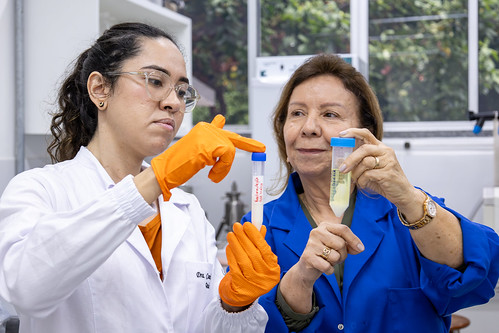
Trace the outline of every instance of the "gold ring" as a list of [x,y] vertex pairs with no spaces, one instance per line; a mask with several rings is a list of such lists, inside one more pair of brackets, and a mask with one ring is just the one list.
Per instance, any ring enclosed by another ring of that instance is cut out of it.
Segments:
[[327,261],[328,257],[331,252],[331,249],[330,248],[326,246],[323,250],[321,254],[320,255],[323,259]]
[[371,156],[374,157],[375,161],[375,165],[374,165],[373,169],[377,169],[379,166],[379,160],[377,156]]

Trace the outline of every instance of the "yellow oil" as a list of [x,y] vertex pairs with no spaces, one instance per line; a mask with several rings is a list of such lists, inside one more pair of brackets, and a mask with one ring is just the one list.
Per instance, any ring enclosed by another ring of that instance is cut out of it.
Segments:
[[349,207],[350,192],[351,176],[351,172],[346,173],[342,173],[337,169],[332,168],[331,172],[330,195],[330,199],[329,203],[335,215],[338,217],[342,216],[345,211]]

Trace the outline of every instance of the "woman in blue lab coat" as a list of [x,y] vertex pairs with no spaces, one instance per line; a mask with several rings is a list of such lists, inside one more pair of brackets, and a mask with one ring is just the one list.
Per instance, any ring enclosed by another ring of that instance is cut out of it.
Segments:
[[[264,206],[264,224],[268,229],[266,239],[277,256],[281,270],[281,283],[259,299],[269,315],[266,332],[300,331],[305,332],[419,332],[448,333],[452,313],[463,308],[487,302],[493,296],[499,273],[499,237],[492,229],[470,221],[459,213],[445,206],[444,200],[430,195],[410,183],[397,160],[393,150],[382,143],[382,117],[377,98],[363,77],[353,67],[334,55],[319,55],[310,59],[297,69],[284,88],[274,114],[274,130],[281,159],[287,170],[284,194]],[[340,168],[341,172],[351,172],[352,183],[349,207],[337,217],[329,204],[329,188],[331,173],[331,152],[330,141],[331,137],[350,137],[356,139],[356,147]],[[243,220],[252,220],[249,213]]]

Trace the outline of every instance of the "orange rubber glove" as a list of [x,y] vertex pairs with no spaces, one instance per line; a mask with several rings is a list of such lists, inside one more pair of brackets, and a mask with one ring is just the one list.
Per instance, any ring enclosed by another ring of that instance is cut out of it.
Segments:
[[214,165],[207,176],[213,181],[218,183],[227,175],[230,170],[235,154],[235,148],[239,148],[251,152],[265,152],[265,145],[255,140],[243,137],[235,133],[222,129],[225,123],[225,118],[221,115],[217,115],[211,123],[201,122],[195,125],[190,132],[161,154],[151,160],[151,164],[158,182],[161,188],[165,201],[169,200],[171,196],[170,190],[183,184],[207,165]]
[[222,279],[219,286],[219,293],[222,300],[231,306],[240,307],[246,306],[252,303],[260,296],[270,291],[273,287],[277,285],[280,279],[280,268],[277,262],[277,257],[272,251],[270,247],[265,240],[266,227],[262,225],[260,232],[250,221],[243,224],[235,223],[232,231],[227,234],[228,245],[226,249],[226,253],[230,270]]

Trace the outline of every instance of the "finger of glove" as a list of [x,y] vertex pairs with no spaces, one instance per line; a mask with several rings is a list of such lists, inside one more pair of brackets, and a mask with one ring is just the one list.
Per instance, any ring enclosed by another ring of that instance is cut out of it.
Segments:
[[236,256],[234,254],[230,245],[228,245],[225,250],[227,259],[228,265],[230,269],[229,272],[232,272],[233,275],[238,275],[242,276],[241,270]]
[[[231,285],[231,290],[241,298],[240,300],[248,304],[253,302],[257,298],[261,295],[269,291],[276,283],[277,285],[278,279],[274,284],[272,279],[267,279],[266,276],[261,276],[253,278],[244,276],[241,272],[234,268],[239,266],[236,263],[236,266],[232,267],[226,275],[230,275]],[[230,256],[231,260],[236,260],[236,257],[230,247],[227,247],[226,252],[228,259]],[[243,299],[247,299],[245,302]]]
[[265,225],[262,225],[260,229],[260,232],[263,238],[265,239],[267,229]]
[[223,115],[219,114],[217,114],[212,121],[211,124],[216,127],[222,129],[225,124],[225,117]]
[[262,257],[266,264],[271,266],[277,263],[277,258],[266,241],[265,238],[266,228],[263,224],[260,231],[252,224],[248,222],[245,222],[243,228],[246,234],[253,244],[259,251]]
[[244,137],[231,131],[220,129],[221,132],[233,143],[235,147],[250,152],[265,152],[266,148],[264,144],[256,140],[249,138]]
[[246,306],[252,303],[257,299],[259,295],[253,295],[253,292],[247,288],[249,284],[244,281],[241,283],[236,282],[233,274],[229,271],[222,279],[219,285],[219,294],[221,299],[226,303],[230,305],[235,307],[239,307]]
[[237,298],[237,294],[234,289],[233,286],[233,275],[230,270],[222,279],[220,282],[219,287],[219,294],[221,299],[226,303],[232,306],[238,306],[239,301],[240,302]]
[[235,146],[240,149],[250,152],[265,152],[265,145],[257,140],[252,139],[243,137],[233,132],[227,130],[223,130],[223,126],[225,125],[225,119],[226,118],[219,114],[212,120],[211,124],[222,132],[228,139],[232,141]]
[[224,275],[230,274],[231,276],[232,284],[239,287],[244,287],[247,283],[251,281],[251,275],[249,278],[244,275],[241,269],[240,263],[237,257],[232,250],[229,244],[225,249],[225,254],[227,257],[227,262],[229,265],[229,271]]
[[[275,269],[270,270],[264,274],[250,274],[247,276],[240,271],[240,262],[237,255],[232,251],[231,244],[229,244],[226,249],[226,253],[230,268],[229,272],[224,277],[219,288],[220,295],[225,302],[233,306],[243,306],[251,303],[259,297],[272,289],[280,281],[280,270],[277,264]],[[231,232],[230,241],[237,241],[237,237]],[[230,266],[232,262],[234,266]]]
[[198,127],[197,132],[198,137],[202,140],[203,144],[201,145],[204,149],[202,156],[199,157],[203,160],[205,165],[213,165],[208,176],[213,182],[219,182],[229,173],[235,154],[235,148],[232,142],[221,132],[220,128],[216,127],[215,125],[223,126],[224,121],[224,117],[220,115],[221,116],[215,118],[211,124],[203,123],[204,124],[198,123],[194,128]]
[[[273,252],[267,242],[268,247],[268,251],[265,251],[264,259],[268,265],[277,265],[278,262],[277,257]],[[267,229],[265,225],[262,225],[260,229],[260,235],[261,233],[263,239],[265,240]]]
[[265,250],[267,247],[271,256],[273,254],[265,240],[261,235],[258,229],[250,222],[246,222],[243,227],[240,223],[234,224],[234,233],[243,249],[251,261],[252,269],[258,273],[267,273],[269,270],[269,264],[273,266],[272,259],[267,264],[266,256],[270,255]]
[[[216,158],[212,157],[211,151],[216,147],[222,145],[233,144],[224,135],[220,135],[219,129],[205,122],[200,122],[193,127],[188,133],[174,144],[159,155],[153,158],[151,162],[159,164],[173,164],[169,167],[174,167],[179,169],[183,169],[188,165],[192,166],[198,163],[196,172],[207,164],[212,165],[216,162]],[[174,164],[170,163],[174,160]]]
[[[236,236],[235,232],[230,232],[227,236],[228,246],[233,254],[234,255],[234,259],[238,266],[241,273],[245,278],[249,278],[257,273],[253,266],[253,261],[251,257],[251,254],[247,252],[241,244],[238,237]],[[237,224],[242,230],[242,227],[239,223],[235,223],[235,229],[238,229]],[[254,252],[257,253],[255,256],[262,257],[255,248]]]
[[229,141],[229,144],[225,146],[221,146],[213,151],[213,156],[218,158],[218,159],[213,166],[208,175],[208,176],[213,182],[217,183],[224,179],[230,171],[235,155],[235,147]]

